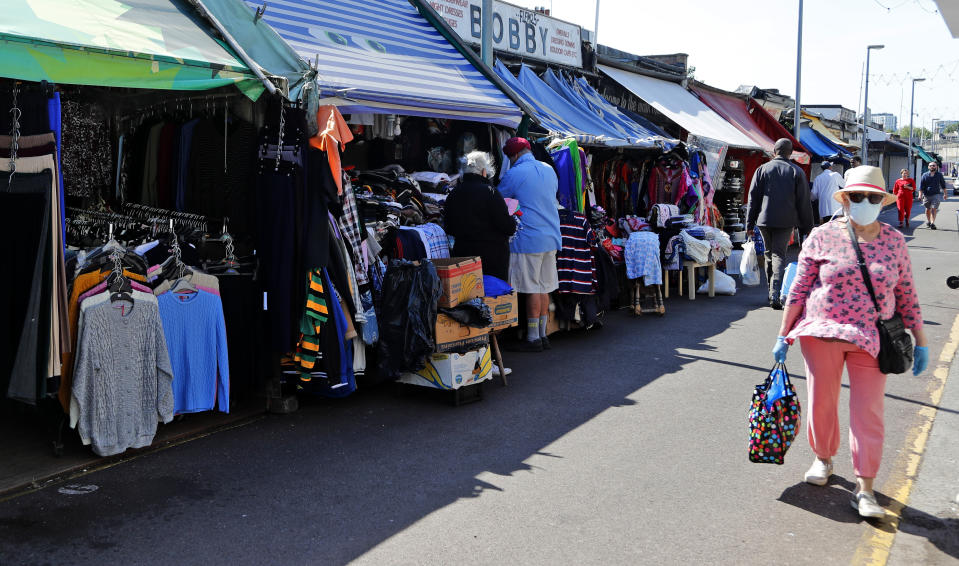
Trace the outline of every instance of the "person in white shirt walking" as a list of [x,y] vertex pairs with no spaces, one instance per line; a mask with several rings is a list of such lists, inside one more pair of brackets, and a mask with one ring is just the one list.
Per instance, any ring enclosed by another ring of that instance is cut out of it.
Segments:
[[841,205],[833,198],[833,194],[844,186],[844,180],[842,175],[832,170],[832,163],[828,161],[821,162],[822,173],[814,179],[810,197],[817,209],[819,214],[821,223],[825,223],[829,221],[837,211],[841,210]]

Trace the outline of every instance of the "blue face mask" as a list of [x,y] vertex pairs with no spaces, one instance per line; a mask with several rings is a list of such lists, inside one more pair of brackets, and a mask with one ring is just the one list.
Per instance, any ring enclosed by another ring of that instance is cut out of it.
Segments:
[[872,204],[865,198],[862,202],[858,203],[849,202],[848,216],[857,224],[863,226],[871,224],[877,220],[882,208],[882,204]]

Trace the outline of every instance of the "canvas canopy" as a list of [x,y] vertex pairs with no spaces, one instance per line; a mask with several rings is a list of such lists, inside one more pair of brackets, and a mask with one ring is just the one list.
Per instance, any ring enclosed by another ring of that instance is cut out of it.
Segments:
[[0,76],[29,81],[47,81],[55,83],[174,90],[206,90],[233,84],[254,99],[263,91],[263,84],[237,56],[211,33],[209,26],[198,18],[195,11],[182,0],[74,0],[67,2],[56,0],[6,0],[0,19]]
[[[359,0],[271,0],[262,18],[284,38],[300,56],[317,69],[317,83],[324,103],[337,105],[342,113],[385,113],[479,121],[515,127],[520,123],[522,111],[406,0],[381,0],[374,2]],[[250,8],[260,6],[263,2],[246,0]]]

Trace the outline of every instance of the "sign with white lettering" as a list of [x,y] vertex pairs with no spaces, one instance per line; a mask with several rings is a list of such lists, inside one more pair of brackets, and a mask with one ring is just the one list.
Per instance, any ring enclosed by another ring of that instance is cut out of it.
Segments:
[[[575,67],[582,67],[581,27],[513,5],[494,0],[494,12],[492,20],[492,38],[494,49],[511,53],[520,56]],[[429,0],[430,4],[467,43],[480,45],[482,24],[482,0]]]

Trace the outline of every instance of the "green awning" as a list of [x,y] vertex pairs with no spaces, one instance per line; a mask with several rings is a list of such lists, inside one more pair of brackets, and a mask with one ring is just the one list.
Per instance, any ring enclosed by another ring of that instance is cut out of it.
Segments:
[[251,59],[261,68],[266,75],[283,79],[288,89],[288,99],[292,101],[299,100],[303,87],[314,79],[316,73],[284,39],[264,20],[255,16],[255,12],[242,0],[189,0],[208,11],[223,27],[247,55]]
[[208,28],[182,0],[6,0],[0,24],[0,77],[34,81],[46,80],[54,83],[173,90],[206,90],[233,84],[254,100],[264,88],[259,79],[222,43],[211,34]]
[[933,157],[928,154],[924,149],[918,146],[913,146],[917,154],[924,162],[928,163],[936,161]]

